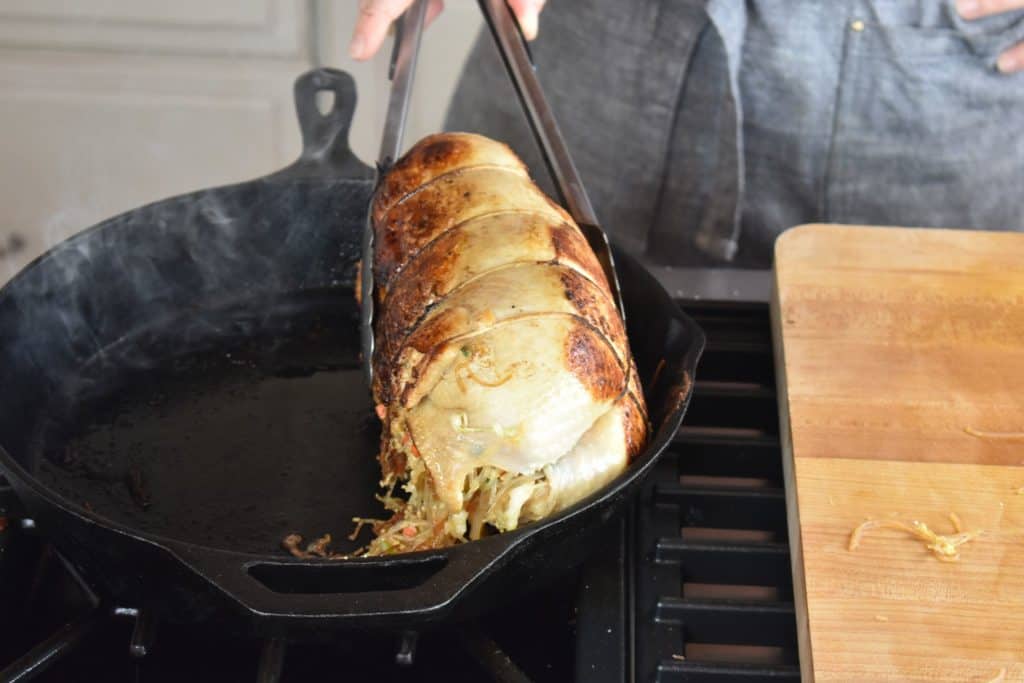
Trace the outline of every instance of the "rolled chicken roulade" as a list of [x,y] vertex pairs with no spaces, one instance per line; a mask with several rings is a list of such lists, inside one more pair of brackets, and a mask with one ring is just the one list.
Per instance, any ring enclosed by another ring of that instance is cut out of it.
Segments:
[[569,506],[611,481],[643,447],[648,433],[647,412],[622,322],[597,259],[571,217],[538,189],[515,154],[506,145],[475,134],[446,133],[425,137],[394,165],[382,181],[371,206],[375,238],[374,269],[376,305],[373,393],[383,425],[380,456],[385,503],[394,516],[375,525],[369,555],[440,547],[478,538],[490,530],[508,531]]

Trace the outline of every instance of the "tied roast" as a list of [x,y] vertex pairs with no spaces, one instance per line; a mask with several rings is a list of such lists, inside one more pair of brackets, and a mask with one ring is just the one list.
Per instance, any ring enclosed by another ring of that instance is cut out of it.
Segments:
[[645,404],[622,321],[596,258],[572,218],[534,185],[523,163],[506,145],[476,134],[448,133],[429,136],[413,147],[384,177],[373,199],[375,308],[374,397],[383,426],[380,455],[384,501],[394,516],[373,525],[376,535],[368,554],[383,554],[439,547],[477,538],[491,531],[508,531],[569,506],[611,481],[643,447],[649,430]]

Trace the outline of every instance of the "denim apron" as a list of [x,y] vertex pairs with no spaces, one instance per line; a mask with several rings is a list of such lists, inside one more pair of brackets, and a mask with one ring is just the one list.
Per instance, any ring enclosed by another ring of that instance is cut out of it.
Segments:
[[[550,0],[542,16],[541,37],[531,45],[539,74],[602,223],[615,240],[634,253],[661,264],[769,267],[774,239],[784,229],[807,221],[1024,231],[1024,74],[1002,75],[994,68],[998,53],[1024,39],[1024,11],[967,23],[959,18],[949,0],[630,0]],[[489,34],[479,36],[450,106],[446,128],[484,133],[512,143],[548,191],[553,189]]]

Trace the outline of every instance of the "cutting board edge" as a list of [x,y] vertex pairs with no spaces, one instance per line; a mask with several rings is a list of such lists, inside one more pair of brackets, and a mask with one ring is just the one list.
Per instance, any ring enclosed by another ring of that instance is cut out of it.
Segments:
[[[947,257],[960,262],[951,272],[974,271],[979,255],[992,260],[987,266],[1018,273],[1024,273],[1024,267],[1019,260],[1006,257],[1017,252],[1024,241],[1024,233],[1012,230],[996,231],[967,229],[885,225],[869,225],[846,223],[805,223],[789,227],[777,237],[773,246],[773,267],[777,273],[780,263],[801,260],[801,252],[816,251],[826,259],[813,267],[822,272],[834,269],[875,272],[877,267],[866,267],[865,262],[881,256],[888,270],[895,268],[912,272],[933,258],[936,250],[944,250]],[[980,235],[986,242],[1000,245],[996,251],[978,247]],[[933,250],[930,255],[915,248],[919,242],[928,242]],[[834,257],[843,256],[841,261],[834,260],[819,248],[828,243]],[[872,245],[869,250],[858,253],[855,246],[858,242]],[[899,256],[898,264],[892,260],[892,256]]]
[[776,390],[779,419],[779,436],[782,461],[788,533],[798,647],[798,656],[802,681],[810,683],[814,681],[813,655],[809,619],[809,613],[805,579],[797,487],[794,470],[795,464],[789,413],[787,385],[785,373],[785,352],[782,332],[778,274],[774,272],[770,301],[773,359],[776,371]]

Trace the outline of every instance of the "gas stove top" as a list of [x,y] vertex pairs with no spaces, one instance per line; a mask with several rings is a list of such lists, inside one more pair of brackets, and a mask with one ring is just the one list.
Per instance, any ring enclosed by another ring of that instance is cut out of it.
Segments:
[[156,623],[128,605],[107,605],[21,514],[11,491],[0,480],[0,683],[11,681],[214,681],[407,680],[485,681],[796,681],[799,677],[768,308],[769,276],[765,272],[655,269],[658,277],[707,333],[708,343],[685,424],[629,512],[609,524],[602,543],[580,569],[512,604],[498,605],[482,620],[420,633],[333,633],[300,640],[247,638],[198,627]]

